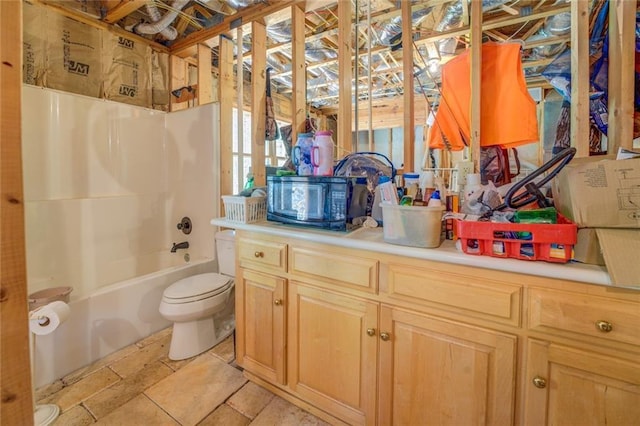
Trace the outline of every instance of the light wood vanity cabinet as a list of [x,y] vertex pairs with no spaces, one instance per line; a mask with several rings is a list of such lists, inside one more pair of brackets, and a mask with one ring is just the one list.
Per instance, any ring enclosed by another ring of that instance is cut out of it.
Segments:
[[285,355],[286,321],[286,279],[268,274],[257,272],[240,267],[236,274],[236,353],[237,363],[245,368],[266,379],[278,384],[286,384]]
[[609,298],[596,295],[580,294],[564,291],[531,287],[529,291],[529,329],[569,336],[580,339],[590,341],[594,340],[615,343],[626,343],[636,346],[640,346],[640,307],[637,302]]
[[376,295],[378,284],[378,260],[370,255],[359,255],[349,250],[335,247],[299,243],[289,245],[289,275],[290,279],[288,320],[288,386],[300,397],[350,424],[375,424],[376,404],[378,333],[378,301],[365,299]]
[[285,243],[272,240],[261,239],[255,234],[238,233],[236,238],[237,262],[240,267],[280,274],[285,273],[287,269],[287,244]]
[[431,424],[530,424],[634,424],[640,416],[640,291],[624,290],[370,252],[239,230],[236,300],[237,334],[237,360],[250,376],[291,401],[333,423],[396,425]]
[[[640,417],[640,304],[636,294],[627,293],[629,298],[614,297],[532,287],[528,289],[529,313],[528,326],[535,336],[528,339],[524,394],[524,422],[529,425],[560,424],[603,425],[607,424],[626,425],[638,424]],[[577,343],[572,346],[565,338],[573,339]],[[586,285],[586,290],[597,290]],[[618,294],[626,294],[621,289]]]
[[378,262],[372,258],[348,257],[339,250],[286,243],[254,233],[238,231],[236,241],[238,258],[236,292],[236,361],[248,372],[294,397],[293,402],[311,405],[330,415],[329,421],[338,419],[351,424],[375,424],[377,393],[377,331],[379,303],[334,290],[345,290],[352,293],[374,294],[377,288]]
[[[389,340],[380,344],[381,369],[379,379],[380,397],[379,402],[380,424],[410,425],[423,423],[456,425],[471,424],[504,425],[513,423],[515,406],[517,337],[514,333],[497,331],[490,327],[493,322],[513,327],[519,325],[522,286],[484,277],[481,273],[471,277],[469,268],[459,268],[427,261],[395,257],[385,257],[380,274],[380,298],[384,300],[381,309],[380,329],[389,333]],[[480,325],[480,320],[489,325]]]
[[599,353],[595,351],[578,349],[553,342],[530,339],[528,344],[525,397],[525,425],[637,425],[640,418],[640,370],[638,354],[634,359],[625,359]]
[[292,280],[289,286],[288,327],[288,386],[298,396],[350,424],[373,424],[375,420],[376,398],[376,387],[378,303],[303,284]]
[[286,301],[287,281],[285,275],[287,267],[287,244],[276,240],[261,237],[257,233],[236,232],[236,277],[235,282],[236,302],[235,307],[236,325],[236,357],[238,364],[269,381],[279,384],[286,384]]
[[513,422],[517,340],[515,336],[440,318],[423,315],[416,312],[382,305],[380,328],[390,336],[380,343],[380,425],[417,425],[421,424],[454,425],[487,424],[492,425],[507,425]]

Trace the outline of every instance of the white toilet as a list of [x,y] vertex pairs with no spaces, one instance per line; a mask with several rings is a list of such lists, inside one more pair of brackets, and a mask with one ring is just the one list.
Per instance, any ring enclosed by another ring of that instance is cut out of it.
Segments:
[[207,273],[194,275],[180,280],[165,289],[159,309],[160,313],[167,319],[174,322],[169,353],[169,358],[173,360],[180,360],[192,357],[209,349],[231,334],[235,328],[234,309],[234,281],[233,277],[235,272],[235,232],[231,230],[216,232],[215,237],[219,269],[220,273]]

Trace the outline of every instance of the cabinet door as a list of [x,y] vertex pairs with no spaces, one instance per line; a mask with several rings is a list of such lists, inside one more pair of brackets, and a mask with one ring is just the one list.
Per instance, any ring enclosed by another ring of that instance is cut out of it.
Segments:
[[528,344],[527,373],[525,388],[525,423],[531,425],[560,425],[565,424],[586,425],[627,425],[638,424],[640,417],[640,367],[637,363],[543,341],[531,339]]
[[310,287],[291,281],[289,285],[288,366],[289,387],[304,399],[351,424],[375,424],[377,345],[377,303]]
[[237,363],[250,372],[276,383],[286,384],[285,369],[285,280],[279,277],[247,270],[239,267],[236,279],[236,351]]
[[380,315],[380,358],[379,387],[380,425],[415,425],[419,424],[460,425],[483,424],[506,425],[513,424],[516,351],[516,337],[499,332],[423,315],[382,305]]

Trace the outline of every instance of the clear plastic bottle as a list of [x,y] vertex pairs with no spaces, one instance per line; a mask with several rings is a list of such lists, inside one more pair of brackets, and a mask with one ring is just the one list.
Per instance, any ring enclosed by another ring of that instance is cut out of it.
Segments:
[[423,191],[423,200],[427,203],[431,196],[435,190],[435,177],[433,171],[428,171],[424,173],[421,179],[420,186]]
[[380,204],[383,203],[394,205],[398,205],[397,189],[395,185],[388,176],[380,176],[378,180],[378,184],[375,189],[371,215],[379,224],[383,224],[383,217],[382,208]]
[[419,174],[411,173],[406,173],[403,175],[404,181],[404,187],[405,189],[404,194],[415,198],[415,196],[419,187]]
[[313,175],[314,168],[311,159],[313,143],[313,133],[300,133],[297,137],[297,142],[293,149],[293,162],[296,167],[296,173],[300,176],[308,176]]
[[432,195],[428,202],[427,206],[429,207],[433,207],[442,206],[442,200],[441,202],[440,192],[437,190],[435,190]]
[[397,190],[395,186],[389,177],[385,176],[381,176],[378,181],[378,185],[375,189],[379,188],[381,193],[381,201],[387,202],[391,204],[398,205],[398,195]]
[[413,205],[416,206],[425,206],[426,204],[423,199],[423,195],[422,190],[419,186],[415,197],[413,201]]
[[403,175],[404,181],[405,188],[412,184],[418,184],[420,179],[420,175],[416,173],[406,173]]
[[464,188],[463,197],[464,202],[466,202],[472,194],[476,191],[481,188],[481,177],[479,173],[467,174],[467,182]]
[[244,186],[245,191],[246,190],[251,189],[254,187],[254,176],[250,167],[248,173],[246,176],[247,180]]
[[376,220],[379,225],[381,225],[383,221],[382,208],[380,205],[382,202],[381,189],[379,184],[374,191],[374,197],[371,217]]

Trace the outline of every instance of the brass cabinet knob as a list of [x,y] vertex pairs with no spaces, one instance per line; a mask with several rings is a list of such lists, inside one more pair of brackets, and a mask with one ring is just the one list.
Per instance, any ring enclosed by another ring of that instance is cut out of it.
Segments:
[[376,332],[376,329],[374,328],[368,328],[366,331],[367,335],[370,336],[375,336]]
[[607,333],[612,331],[613,327],[611,323],[607,321],[601,320],[595,322],[596,327],[602,332]]
[[278,306],[282,305],[282,299],[275,299],[274,301],[274,305]]
[[380,334],[380,338],[384,341],[388,341],[390,338],[390,334],[386,332],[381,332]]
[[546,387],[547,382],[546,379],[543,378],[539,376],[535,376],[532,381],[535,387],[542,389]]
[[264,257],[264,253],[260,251],[256,251],[254,254],[255,257],[258,258],[262,258]]

